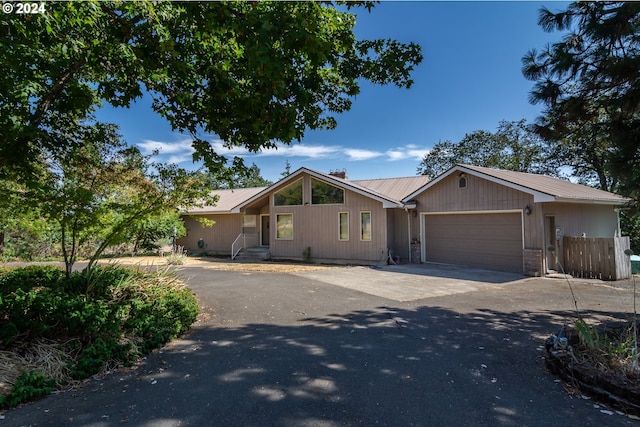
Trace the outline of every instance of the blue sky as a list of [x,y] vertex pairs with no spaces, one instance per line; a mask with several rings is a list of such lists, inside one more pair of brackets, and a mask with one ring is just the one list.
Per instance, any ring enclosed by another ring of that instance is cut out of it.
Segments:
[[[553,11],[562,10],[568,4],[563,2],[408,2],[383,1],[369,13],[359,11],[355,34],[360,38],[392,38],[404,42],[416,42],[422,46],[424,59],[413,74],[415,84],[408,90],[362,83],[360,94],[355,98],[352,110],[337,117],[339,127],[331,131],[309,131],[301,142],[256,154],[247,153],[241,150],[226,153],[216,135],[210,135],[211,142],[225,154],[243,156],[247,165],[257,164],[264,178],[274,181],[279,179],[288,160],[292,171],[303,166],[323,172],[346,169],[351,179],[415,176],[421,158],[437,142],[447,140],[458,142],[467,133],[477,130],[494,131],[501,120],[514,121],[524,118],[531,122],[541,113],[542,107],[528,103],[528,94],[534,84],[521,75],[521,59],[531,48],[542,49],[546,43],[557,41],[562,37],[559,33],[545,33],[537,24],[538,11],[543,5]],[[189,136],[174,133],[165,121],[150,109],[150,100],[146,97],[128,109],[103,108],[98,115],[99,119],[119,124],[124,138],[147,153],[160,148],[159,160],[177,163],[186,168],[193,168]]]

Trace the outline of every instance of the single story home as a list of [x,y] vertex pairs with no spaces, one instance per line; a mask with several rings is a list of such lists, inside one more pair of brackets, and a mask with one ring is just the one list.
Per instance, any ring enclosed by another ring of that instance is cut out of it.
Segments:
[[[234,256],[238,251],[253,247],[263,248],[272,258],[362,264],[394,262],[436,262],[539,275],[555,269],[562,263],[563,236],[610,238],[619,235],[619,223],[616,209],[629,200],[615,194],[547,176],[465,165],[457,165],[431,181],[425,176],[350,181],[344,172],[326,174],[303,167],[269,187],[214,191],[220,198],[216,205],[186,212],[185,219],[188,235],[177,242],[190,252]],[[195,219],[199,215],[215,221],[213,228],[203,228]]]

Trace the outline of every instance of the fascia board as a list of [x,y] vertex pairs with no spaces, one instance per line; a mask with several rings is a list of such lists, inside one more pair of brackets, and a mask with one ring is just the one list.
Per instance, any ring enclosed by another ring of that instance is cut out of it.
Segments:
[[574,203],[585,204],[583,203],[606,205],[617,206],[621,206],[627,204],[631,199],[616,200],[598,199],[590,199],[568,198],[557,198],[553,201],[557,202],[568,203]]

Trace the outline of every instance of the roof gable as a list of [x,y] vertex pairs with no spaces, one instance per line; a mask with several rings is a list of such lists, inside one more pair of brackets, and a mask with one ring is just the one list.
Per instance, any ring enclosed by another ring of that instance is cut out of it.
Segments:
[[266,188],[241,203],[234,208],[232,212],[240,212],[242,208],[256,201],[268,196],[269,194],[277,189],[285,186],[297,179],[304,174],[326,182],[341,188],[349,190],[381,202],[385,208],[403,207],[403,204],[399,198],[395,198],[383,193],[359,184],[357,181],[351,181],[328,174],[302,167],[281,180]]
[[621,205],[630,200],[619,195],[594,188],[552,177],[543,175],[459,164],[451,168],[403,200],[407,200],[416,196],[450,175],[457,173],[465,173],[483,178],[534,196],[534,202],[576,202]]

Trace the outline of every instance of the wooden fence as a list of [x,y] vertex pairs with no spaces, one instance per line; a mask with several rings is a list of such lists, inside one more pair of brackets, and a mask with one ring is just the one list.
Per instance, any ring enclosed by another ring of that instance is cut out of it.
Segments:
[[630,247],[630,240],[628,236],[609,238],[588,238],[563,236],[563,255],[565,272],[575,277],[586,278],[592,278],[604,280],[616,280],[627,279],[631,277],[631,268],[630,257],[623,252]]

